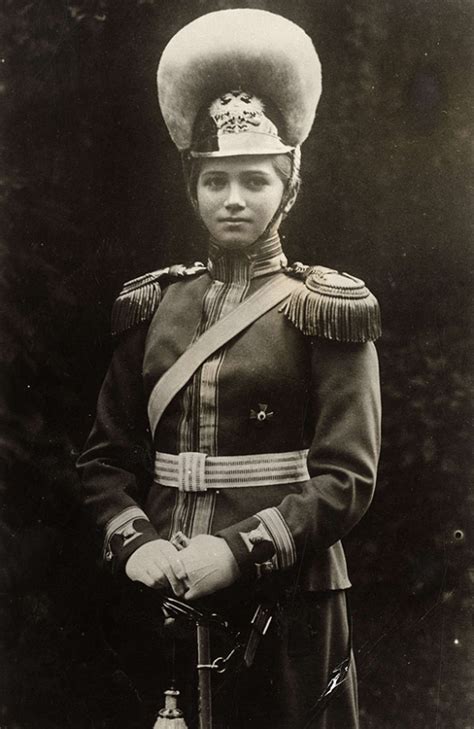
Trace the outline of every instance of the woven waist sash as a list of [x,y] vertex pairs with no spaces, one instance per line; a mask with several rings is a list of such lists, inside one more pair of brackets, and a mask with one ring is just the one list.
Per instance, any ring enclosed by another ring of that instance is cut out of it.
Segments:
[[211,456],[198,452],[183,452],[178,455],[157,452],[155,459],[155,484],[177,488],[182,491],[197,492],[215,489],[252,487],[301,482],[310,479],[306,463],[308,450],[300,450],[290,452],[235,456]]

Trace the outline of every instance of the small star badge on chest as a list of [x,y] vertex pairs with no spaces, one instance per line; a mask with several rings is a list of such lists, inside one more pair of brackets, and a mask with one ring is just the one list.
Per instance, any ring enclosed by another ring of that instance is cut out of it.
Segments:
[[274,411],[268,411],[268,404],[262,403],[258,403],[258,410],[251,409],[250,414],[250,420],[256,420],[257,427],[261,427],[269,420],[274,416]]

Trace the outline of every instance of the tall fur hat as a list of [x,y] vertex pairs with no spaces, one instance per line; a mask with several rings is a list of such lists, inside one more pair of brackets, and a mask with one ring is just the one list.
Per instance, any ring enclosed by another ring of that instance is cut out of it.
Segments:
[[172,140],[180,151],[187,151],[196,157],[227,156],[241,154],[279,154],[295,149],[307,138],[313,122],[321,91],[321,66],[311,39],[299,26],[279,15],[256,9],[231,9],[209,13],[193,21],[178,32],[165,47],[158,68],[158,91],[160,107]]

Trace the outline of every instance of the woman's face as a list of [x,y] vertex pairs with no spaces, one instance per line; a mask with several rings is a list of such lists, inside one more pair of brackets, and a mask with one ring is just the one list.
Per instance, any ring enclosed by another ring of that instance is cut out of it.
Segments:
[[[221,247],[231,250],[241,250],[255,242],[268,227],[279,207],[284,190],[284,183],[275,170],[271,156],[248,156],[204,159],[197,183],[197,197],[200,217],[212,236]],[[280,215],[273,227],[276,231],[281,219]]]

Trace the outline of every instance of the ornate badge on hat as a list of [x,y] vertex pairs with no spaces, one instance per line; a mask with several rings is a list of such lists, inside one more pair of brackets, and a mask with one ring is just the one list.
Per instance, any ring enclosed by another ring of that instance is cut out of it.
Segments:
[[276,14],[256,9],[231,9],[206,14],[187,25],[174,36],[164,50],[158,69],[158,91],[161,110],[171,137],[178,149],[195,157],[208,157],[286,153],[295,149],[307,138],[312,125],[321,92],[321,70],[319,60],[310,38],[298,25]]

